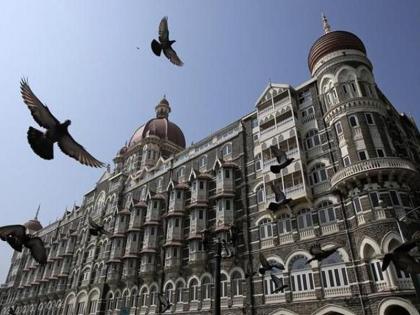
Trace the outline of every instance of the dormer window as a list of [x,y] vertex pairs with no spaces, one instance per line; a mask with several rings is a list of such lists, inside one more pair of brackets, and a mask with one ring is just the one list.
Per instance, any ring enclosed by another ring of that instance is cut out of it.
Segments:
[[230,155],[232,152],[232,145],[233,144],[229,143],[225,145],[222,150],[222,155],[225,156]]
[[202,156],[199,161],[199,168],[205,168],[207,165],[207,160],[208,160],[206,155],[204,156]]

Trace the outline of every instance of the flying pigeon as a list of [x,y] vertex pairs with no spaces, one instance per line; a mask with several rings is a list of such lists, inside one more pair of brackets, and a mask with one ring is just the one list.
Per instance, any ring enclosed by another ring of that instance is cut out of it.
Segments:
[[85,165],[93,167],[102,167],[105,165],[96,159],[79,144],[74,140],[68,131],[68,127],[72,122],[69,120],[65,120],[64,123],[60,123],[53,115],[48,108],[38,99],[29,86],[27,81],[22,79],[20,83],[22,97],[25,103],[28,107],[35,121],[42,127],[47,129],[45,133],[30,126],[27,133],[28,141],[33,151],[43,159],[50,160],[54,158],[54,150],[53,146],[56,141],[59,147],[64,153]]
[[259,256],[260,262],[262,266],[259,269],[260,274],[263,275],[268,271],[272,271],[275,268],[279,270],[284,270],[284,266],[281,264],[277,262],[269,262],[261,252],[260,251]]
[[313,257],[306,262],[306,264],[308,264],[312,261],[314,260],[318,260],[320,262],[328,257],[337,251],[338,248],[341,248],[338,246],[336,246],[329,249],[323,250],[321,248],[320,244],[315,244],[310,247],[309,251]]
[[290,198],[286,198],[285,194],[283,192],[280,188],[278,184],[273,184],[273,182],[270,182],[270,186],[275,195],[275,201],[277,202],[271,202],[268,207],[269,210],[274,212],[278,211],[281,207],[288,204],[292,199]]
[[276,165],[272,165],[270,168],[270,171],[276,174],[281,172],[279,171],[291,164],[294,159],[295,158],[287,158],[287,157],[286,153],[279,149],[276,145],[272,145],[270,148],[271,153],[276,157],[277,161],[280,164]]
[[33,258],[40,264],[47,264],[47,254],[46,250],[42,241],[39,237],[35,237],[29,234],[26,234],[26,230],[25,226],[21,225],[9,225],[7,226],[0,227],[0,239],[9,243],[9,244],[15,251],[21,252],[24,246],[29,249]]
[[104,229],[104,225],[100,225],[95,222],[90,216],[89,219],[89,223],[90,227],[89,230],[90,234],[96,236],[105,234],[109,236],[113,234],[112,233]]
[[160,294],[158,296],[160,304],[160,313],[165,313],[172,305],[168,299],[166,295]]
[[283,281],[279,278],[272,274],[271,273],[271,278],[275,286],[275,291],[274,289],[273,293],[284,292],[284,289],[288,287],[288,285],[283,284]]
[[418,274],[420,273],[420,263],[415,260],[409,253],[414,247],[419,246],[419,240],[411,240],[413,241],[408,241],[402,244],[395,249],[390,253],[385,254],[384,259],[383,257],[382,271],[385,271],[388,267],[391,261],[392,261],[397,268],[407,273],[411,273]]
[[182,66],[183,62],[181,61],[176,53],[171,46],[177,41],[173,40],[169,40],[168,19],[167,17],[163,17],[161,21],[159,27],[159,42],[153,38],[151,45],[152,50],[156,56],[160,56],[162,51],[167,58],[174,64],[178,66]]

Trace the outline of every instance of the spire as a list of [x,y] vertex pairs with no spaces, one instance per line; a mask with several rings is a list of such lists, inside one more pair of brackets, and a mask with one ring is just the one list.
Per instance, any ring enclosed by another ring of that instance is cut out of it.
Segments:
[[170,109],[169,103],[166,98],[166,95],[164,94],[163,98],[157,106],[155,107],[156,115],[157,118],[168,118],[170,111],[171,113],[171,107]]
[[331,28],[328,22],[327,18],[323,12],[322,14],[322,20],[324,33],[326,34],[330,32],[331,32]]
[[40,209],[40,203],[39,205],[36,212],[34,219],[34,220],[38,220],[38,217]]

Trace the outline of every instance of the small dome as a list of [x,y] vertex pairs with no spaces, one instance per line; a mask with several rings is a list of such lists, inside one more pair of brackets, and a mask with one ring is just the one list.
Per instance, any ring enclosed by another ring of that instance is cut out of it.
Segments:
[[40,222],[36,219],[32,219],[25,223],[24,225],[28,230],[37,232],[43,228]]
[[333,52],[339,50],[349,49],[358,50],[365,54],[366,54],[366,50],[363,43],[357,36],[352,33],[344,31],[333,31],[325,34],[318,39],[312,46],[309,53],[308,60],[308,65],[311,72],[316,63],[323,57],[328,54]]

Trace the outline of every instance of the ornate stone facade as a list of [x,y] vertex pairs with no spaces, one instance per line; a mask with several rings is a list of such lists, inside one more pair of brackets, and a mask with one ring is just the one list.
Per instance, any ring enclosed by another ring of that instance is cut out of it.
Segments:
[[[49,251],[48,265],[39,267],[26,251],[13,254],[10,272],[1,290],[2,314],[7,314],[9,305],[17,305],[17,314],[142,314],[157,314],[158,292],[166,294],[174,305],[166,313],[210,314],[213,303],[212,251],[204,251],[200,233],[206,227],[225,240],[233,225],[238,231],[234,256],[223,260],[221,281],[222,295],[221,305],[223,314],[275,314],[279,315],[320,314],[419,314],[412,279],[391,267],[385,273],[380,270],[380,258],[410,236],[399,229],[399,219],[420,204],[417,193],[420,135],[413,119],[396,111],[377,86],[363,45],[355,35],[344,32],[337,34],[329,30],[322,38],[328,47],[316,44],[316,59],[309,60],[313,78],[297,87],[284,84],[269,84],[257,101],[255,110],[199,142],[186,148],[182,131],[168,120],[169,103],[163,99],[156,108],[157,117],[138,129],[128,144],[117,153],[113,170],[108,169],[90,192],[86,193],[80,207],[75,207],[56,222],[33,233],[43,237]],[[275,293],[269,276],[252,275],[259,267],[258,254],[261,250],[268,259],[284,263],[285,270],[276,274],[289,286],[284,293]],[[273,217],[265,208],[274,197],[268,185],[273,181],[280,182],[287,197],[293,199],[290,210]],[[318,241],[325,247],[340,245],[339,252],[321,263],[307,264],[309,246]],[[268,149],[274,143],[295,160],[277,176],[268,168],[275,162]],[[114,234],[110,237],[91,237],[88,231],[88,216],[102,223]],[[348,41],[348,46],[336,43],[341,40]]]

